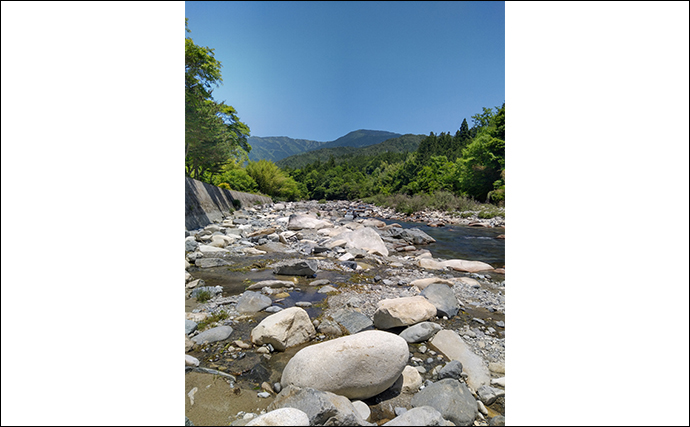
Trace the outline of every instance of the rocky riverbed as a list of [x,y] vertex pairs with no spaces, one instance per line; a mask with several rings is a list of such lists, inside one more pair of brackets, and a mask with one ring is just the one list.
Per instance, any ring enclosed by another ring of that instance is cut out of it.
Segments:
[[324,203],[313,201],[275,204],[239,210],[218,223],[185,233],[185,341],[186,361],[185,410],[188,424],[211,425],[503,425],[505,413],[505,270],[477,260],[435,259],[428,249],[435,239],[418,229],[401,226],[391,221],[415,221],[436,227],[451,226],[505,227],[503,219],[458,218],[434,211],[409,217],[367,204],[343,201]]

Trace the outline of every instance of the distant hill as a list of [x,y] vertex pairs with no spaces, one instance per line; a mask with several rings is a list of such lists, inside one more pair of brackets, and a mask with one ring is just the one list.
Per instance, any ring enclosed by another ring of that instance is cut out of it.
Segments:
[[250,136],[247,141],[252,148],[248,158],[253,161],[264,159],[275,162],[288,157],[321,148],[350,147],[364,147],[380,143],[388,139],[401,136],[400,134],[391,132],[371,130],[358,130],[349,133],[333,141],[327,142],[323,142],[301,139],[295,139],[283,136],[279,137],[260,137]]
[[248,156],[250,160],[255,161],[263,159],[269,160],[275,162],[281,159],[321,147],[327,143],[317,141],[301,139],[295,139],[283,136],[279,137],[260,137],[250,136],[247,141],[252,148]]
[[320,148],[349,147],[363,147],[377,144],[389,139],[401,136],[401,134],[386,131],[366,130],[356,130],[345,135],[339,138],[334,141],[323,144]]
[[363,147],[356,147],[350,146],[327,148],[321,148],[288,157],[276,162],[276,165],[282,168],[287,167],[295,169],[301,168],[318,160],[322,162],[328,161],[332,155],[337,162],[350,159],[357,156],[372,156],[386,152],[398,153],[399,152],[412,152],[416,150],[420,143],[427,135],[421,135],[407,134],[394,138],[388,139],[380,143]]

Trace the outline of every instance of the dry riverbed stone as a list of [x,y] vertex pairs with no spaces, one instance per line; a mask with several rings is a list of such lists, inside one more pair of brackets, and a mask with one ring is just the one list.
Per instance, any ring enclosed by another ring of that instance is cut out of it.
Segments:
[[271,411],[265,414],[253,419],[246,424],[246,426],[309,426],[309,418],[306,413],[298,409],[289,407],[285,407]]
[[414,407],[430,406],[439,411],[444,418],[454,423],[458,426],[468,426],[473,424],[478,412],[477,403],[466,385],[454,379],[443,379],[423,389],[412,398],[411,403]]
[[258,292],[246,291],[240,295],[236,305],[236,310],[240,313],[256,313],[272,305],[272,301],[271,298]]
[[309,387],[338,394],[353,399],[366,399],[382,392],[391,386],[401,375],[408,359],[408,346],[405,340],[394,334],[382,331],[364,331],[356,334],[309,346],[297,352],[284,369],[281,381],[282,386],[294,385],[300,387]]
[[230,326],[219,326],[214,328],[204,331],[191,338],[197,344],[202,344],[205,342],[211,343],[224,340],[228,338],[231,334],[233,330]]
[[433,283],[425,288],[420,294],[429,300],[437,309],[437,316],[441,317],[443,316],[452,317],[456,315],[460,308],[459,304],[452,289],[448,285],[439,283]]
[[369,426],[376,425],[364,421],[356,409],[346,397],[329,392],[316,389],[309,387],[302,388],[289,385],[281,390],[274,400],[267,408],[270,411],[279,408],[291,407],[303,411],[308,417],[310,425],[343,426]]
[[258,345],[271,344],[277,351],[283,351],[287,348],[307,342],[315,336],[316,332],[307,312],[303,309],[298,307],[290,307],[267,317],[258,324],[251,332],[251,339],[254,344]]
[[373,321],[375,326],[380,329],[388,329],[396,327],[412,325],[430,319],[436,315],[437,311],[435,306],[422,296],[415,296],[413,297],[405,297],[383,300],[378,303],[378,307],[374,315]]
[[436,323],[430,322],[421,322],[407,328],[400,333],[400,337],[404,339],[409,343],[415,343],[425,341],[429,339],[436,333],[442,329],[442,326]]

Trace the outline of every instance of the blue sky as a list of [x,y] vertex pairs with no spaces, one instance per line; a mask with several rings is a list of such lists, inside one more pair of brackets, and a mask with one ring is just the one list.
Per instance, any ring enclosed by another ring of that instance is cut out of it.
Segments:
[[213,48],[217,59],[221,60],[224,83],[214,91],[214,98],[235,107],[241,120],[251,127],[251,136],[284,136],[322,141],[333,140],[353,130],[367,129],[419,134],[455,132],[465,117],[472,124],[471,117],[486,107],[500,106],[505,100],[505,21],[504,2],[185,2],[185,15],[189,20],[190,36],[196,44]]

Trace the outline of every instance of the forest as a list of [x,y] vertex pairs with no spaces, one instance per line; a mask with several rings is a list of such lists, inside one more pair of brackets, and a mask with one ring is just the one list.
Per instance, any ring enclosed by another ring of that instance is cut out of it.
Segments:
[[[277,201],[291,201],[304,199],[331,200],[341,199],[354,200],[362,199],[382,203],[423,195],[427,203],[438,205],[438,200],[459,199],[504,206],[505,197],[505,104],[491,108],[483,107],[481,112],[471,116],[472,126],[464,118],[455,133],[443,132],[437,135],[433,131],[426,136],[406,135],[367,147],[343,149],[333,148],[290,157],[280,161],[282,167],[269,160],[250,161],[248,155],[252,148],[247,142],[250,132],[249,126],[241,121],[233,107],[213,99],[213,88],[222,83],[221,64],[214,56],[212,48],[197,46],[188,34],[185,39],[185,175],[227,189],[268,195]],[[186,34],[191,33],[185,20]]]

